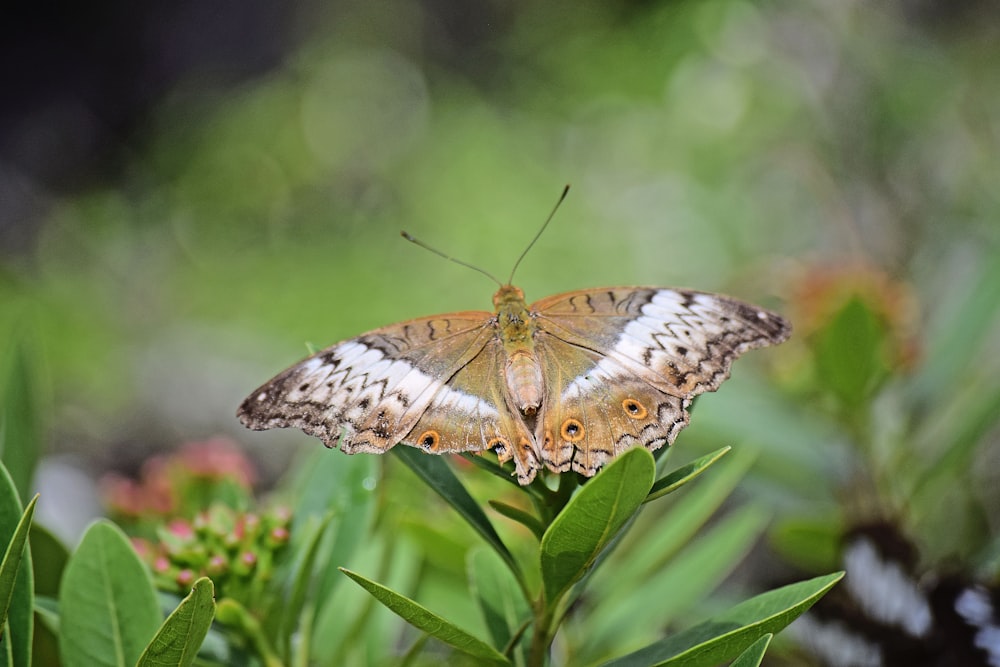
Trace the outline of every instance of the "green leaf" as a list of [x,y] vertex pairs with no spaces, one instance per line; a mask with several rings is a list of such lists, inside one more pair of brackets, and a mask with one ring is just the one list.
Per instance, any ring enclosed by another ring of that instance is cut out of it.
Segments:
[[237,630],[242,637],[251,645],[265,667],[282,667],[282,662],[275,652],[258,618],[235,599],[230,597],[224,597],[217,605],[215,611],[216,619],[222,624]]
[[954,393],[967,382],[966,377],[971,366],[979,363],[985,346],[989,349],[991,338],[994,334],[997,313],[1000,309],[1000,262],[992,261],[979,264],[973,262],[962,268],[969,273],[957,288],[953,288],[950,295],[955,297],[935,303],[927,331],[923,362],[906,389],[912,397],[911,402],[918,405],[938,403],[940,396]]
[[377,600],[416,628],[461,651],[479,659],[498,664],[509,665],[510,661],[490,645],[447,620],[435,614],[416,602],[386,587],[367,579],[361,575],[344,568],[338,568],[367,591]]
[[494,552],[480,547],[471,550],[468,555],[468,573],[471,591],[476,598],[488,630],[495,646],[506,646],[511,641],[514,631],[531,617],[531,611],[525,598],[510,572]]
[[492,460],[480,454],[470,453],[461,453],[463,459],[520,490],[525,490],[517,481],[511,470],[504,468],[494,460]]
[[300,629],[303,611],[306,607],[307,595],[313,586],[315,565],[321,541],[330,525],[332,516],[328,515],[318,522],[307,526],[307,538],[300,545],[296,566],[296,573],[292,583],[290,596],[279,612],[281,617],[280,639],[282,651],[287,659],[290,654],[293,633]]
[[[284,485],[295,491],[290,550],[297,556],[289,560],[297,566],[302,554],[309,550],[314,537],[319,537],[314,567],[310,570],[306,596],[296,612],[297,601],[267,615],[265,619],[265,629],[271,637],[287,636],[292,626],[280,627],[293,620],[289,614],[310,616],[311,627],[300,626],[306,642],[316,641],[317,625],[325,613],[324,609],[335,601],[337,588],[343,580],[334,566],[349,565],[363,541],[371,523],[376,494],[378,457],[368,456],[346,457],[323,448],[310,448],[292,468],[294,477]],[[293,592],[299,584],[294,578],[304,574],[301,569],[289,569],[284,586]],[[318,535],[315,531],[318,517],[330,516],[329,527]],[[294,620],[300,624],[308,620],[303,616]],[[287,645],[282,645],[279,650],[286,654]],[[283,604],[277,598],[274,605]]]
[[622,638],[637,637],[632,645],[655,638],[658,629],[668,625],[692,605],[705,598],[736,566],[762,535],[768,523],[769,515],[757,507],[747,506],[729,514],[684,549],[668,565],[641,572],[637,581],[630,586],[612,587],[602,598],[590,619],[595,629],[584,639],[587,646],[622,646]]
[[641,505],[652,485],[655,473],[655,462],[649,451],[643,448],[634,448],[622,454],[579,490],[550,525],[543,537],[540,546],[540,559],[545,598],[551,608],[576,581],[582,578],[601,552],[615,537]]
[[34,510],[38,497],[37,493],[29,503],[16,527],[13,535],[7,545],[0,567],[0,627],[6,623],[15,585],[23,559]]
[[[10,597],[5,606],[7,619],[5,627],[0,625],[4,630],[4,637],[11,640],[2,644],[8,659],[8,664],[26,667],[32,663],[32,645],[34,629],[33,605],[34,606],[32,561],[30,549],[24,550],[22,541],[20,567],[15,567],[11,559],[12,570],[4,575],[14,576],[13,589],[7,589],[4,594]],[[6,548],[13,559],[12,543],[27,536],[18,537],[19,531],[28,531],[30,515],[23,510],[15,485],[5,467],[0,463],[0,535],[6,540]],[[28,506],[33,507],[34,500]]]
[[736,658],[730,665],[730,667],[759,667],[770,643],[774,635],[771,633],[767,633],[751,645]]
[[506,517],[521,524],[527,528],[535,535],[536,539],[540,540],[544,534],[545,528],[539,520],[532,514],[521,509],[500,501],[494,500],[489,500],[488,503],[492,508],[500,514]]
[[0,397],[0,455],[21,498],[28,497],[41,446],[41,423],[38,413],[38,398],[25,345],[15,345],[8,369],[8,373]]
[[39,595],[35,597],[35,612],[42,621],[51,628],[54,633],[57,633],[59,628],[59,608],[58,601],[50,597]]
[[[343,582],[331,599],[325,600],[317,615],[308,651],[311,664],[334,665],[363,664],[378,664],[388,659],[391,649],[384,640],[388,636],[399,636],[404,630],[409,631],[405,621],[377,601],[364,589],[353,585],[335,568],[331,568]],[[376,531],[364,540],[356,560],[375,570],[382,583],[396,590],[414,590],[425,567],[423,553],[416,549],[406,536],[393,531]]]
[[396,446],[392,451],[399,458],[462,516],[497,552],[519,577],[520,570],[511,553],[499,536],[481,508],[464,487],[442,457],[426,454],[418,449],[407,446]]
[[60,653],[64,667],[122,667],[134,665],[160,625],[161,615],[149,572],[141,562],[123,532],[111,522],[103,520],[90,525],[66,566],[60,589]]
[[603,667],[647,667],[668,665],[679,667],[708,667],[733,658],[747,648],[765,634],[778,632],[807,610],[843,577],[843,571],[778,588],[756,596],[709,620],[629,654],[605,663]]
[[[334,567],[345,565],[353,558],[369,530],[374,512],[376,479],[378,462],[375,456],[355,456],[346,466],[341,460],[340,472],[335,478],[314,478],[319,484],[336,485],[337,492],[334,498],[334,503],[320,508],[320,514],[334,512],[334,519],[321,540],[320,550],[317,556],[318,570],[322,574],[316,587],[309,591],[311,601],[324,602],[331,599],[336,588],[343,581]],[[331,459],[343,459],[338,455],[327,457]],[[321,454],[330,453],[320,449]]]
[[205,576],[195,581],[190,592],[164,622],[137,662],[137,667],[155,667],[159,665],[167,665],[185,667],[193,663],[212,623],[215,613],[214,586],[211,580]]
[[[617,569],[613,574],[618,583],[611,587],[628,591],[641,586],[646,573],[658,570],[672,556],[689,543],[730,495],[749,470],[756,458],[749,450],[740,450],[722,460],[713,470],[713,474],[708,476],[697,485],[689,486],[684,493],[671,499],[669,509],[655,519],[657,526],[669,527],[669,529],[647,531],[641,541],[637,541],[629,554],[630,567]],[[611,574],[609,570],[604,570],[598,577]]]
[[58,596],[59,585],[62,574],[69,557],[69,552],[65,545],[42,524],[34,523],[29,534],[29,540],[34,576],[34,591],[36,595]]
[[788,518],[780,521],[768,531],[768,540],[772,549],[786,562],[808,572],[830,570],[838,563],[844,531],[844,527],[836,516],[823,516],[819,518]]
[[1000,412],[1000,389],[970,397],[961,403],[961,414],[956,420],[958,424],[946,446],[941,448],[939,457],[921,473],[909,495],[928,495],[933,498],[940,498],[944,493],[943,488],[953,483],[955,478],[964,474],[979,449],[985,434],[996,428],[997,416]]
[[815,350],[817,371],[824,386],[834,393],[846,407],[862,405],[889,371],[885,357],[885,344],[888,333],[884,324],[866,303],[860,297],[852,297],[841,309],[826,328],[818,333],[815,340]]
[[644,502],[647,502],[671,493],[703,473],[710,466],[727,454],[732,448],[727,446],[693,461],[669,473],[655,482]]

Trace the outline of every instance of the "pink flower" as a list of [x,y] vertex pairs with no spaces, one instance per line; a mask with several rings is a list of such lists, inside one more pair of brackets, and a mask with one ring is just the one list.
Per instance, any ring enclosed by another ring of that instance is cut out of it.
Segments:
[[176,577],[176,583],[183,589],[190,588],[195,579],[195,573],[191,570],[186,568],[179,571]]
[[205,441],[188,443],[182,447],[178,454],[178,459],[191,475],[208,479],[231,478],[245,488],[250,488],[256,480],[256,472],[252,464],[235,443],[225,438],[217,437]]
[[190,523],[183,519],[172,519],[167,526],[167,530],[172,534],[183,539],[193,539],[195,535],[194,529]]
[[270,539],[275,544],[283,544],[289,540],[289,531],[284,526],[276,526],[270,530]]
[[147,560],[154,554],[154,547],[148,540],[138,537],[129,538],[134,549],[141,559]]

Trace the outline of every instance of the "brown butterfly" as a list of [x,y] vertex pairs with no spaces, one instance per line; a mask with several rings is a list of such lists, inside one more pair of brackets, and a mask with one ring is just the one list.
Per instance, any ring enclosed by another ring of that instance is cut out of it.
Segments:
[[495,312],[469,311],[420,318],[380,328],[332,346],[292,366],[253,392],[237,410],[242,423],[253,430],[296,427],[347,453],[384,453],[399,442],[434,453],[495,451],[501,464],[513,459],[519,484],[530,484],[543,464],[552,472],[576,471],[589,477],[621,452],[640,445],[652,450],[672,442],[690,418],[686,410],[696,395],[717,389],[728,376],[732,361],[745,351],[782,342],[790,335],[790,324],[776,313],[718,294],[651,287],[612,287],[569,292],[526,304],[522,290],[507,283],[493,297]]

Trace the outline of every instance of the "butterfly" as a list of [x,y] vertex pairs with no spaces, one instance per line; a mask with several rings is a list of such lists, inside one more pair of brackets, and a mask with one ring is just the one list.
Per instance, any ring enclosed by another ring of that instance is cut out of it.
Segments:
[[641,446],[653,450],[672,443],[690,419],[687,409],[695,395],[716,390],[729,375],[732,362],[747,350],[777,344],[789,337],[791,325],[778,314],[720,294],[651,287],[616,287],[581,290],[552,296],[528,305],[521,289],[507,283],[493,295],[494,311],[467,311],[414,319],[377,329],[329,347],[297,363],[257,389],[240,406],[237,417],[252,430],[294,427],[348,453],[384,453],[400,442],[436,454],[493,450],[502,464],[512,460],[518,483],[530,484],[543,466],[556,474],[572,470],[589,477],[624,450]]
[[844,537],[840,563],[847,574],[845,581],[789,627],[790,634],[825,665],[840,667],[876,666],[880,667],[960,665],[964,667],[984,667],[1000,665],[1000,588],[995,584],[979,582],[967,572],[954,567],[960,564],[953,561],[938,570],[928,567],[926,555],[920,553],[917,544],[905,534],[897,521],[877,520],[852,527]]

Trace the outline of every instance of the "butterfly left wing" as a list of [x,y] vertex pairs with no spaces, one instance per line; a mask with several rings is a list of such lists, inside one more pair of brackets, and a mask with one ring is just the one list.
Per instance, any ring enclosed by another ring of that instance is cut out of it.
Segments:
[[790,335],[790,324],[775,313],[720,295],[700,292],[653,288],[613,288],[572,292],[543,299],[530,306],[539,324],[538,355],[549,379],[546,406],[536,434],[545,463],[556,472],[572,468],[588,476],[625,449],[641,445],[653,450],[672,441],[689,420],[686,410],[695,395],[716,389],[728,376],[733,361],[746,350],[780,343]]
[[474,311],[415,319],[378,329],[330,347],[294,365],[257,389],[239,406],[238,417],[248,427],[255,430],[294,427],[319,438],[329,447],[340,445],[344,452],[383,453],[407,435],[434,400],[448,395],[443,389],[448,378],[481,354],[494,337],[491,313]]
[[532,441],[532,434],[511,404],[506,388],[502,380],[506,360],[499,338],[495,338],[471,361],[456,372],[435,394],[420,419],[401,440],[405,443],[435,454],[492,450],[501,463],[513,459],[518,480],[522,484],[530,483],[540,465]]

